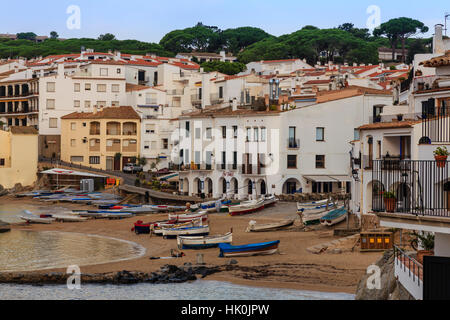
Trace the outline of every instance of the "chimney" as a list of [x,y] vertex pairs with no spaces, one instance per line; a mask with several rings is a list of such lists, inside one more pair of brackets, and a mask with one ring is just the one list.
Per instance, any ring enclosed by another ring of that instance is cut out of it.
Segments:
[[57,67],[57,73],[58,77],[64,77],[64,63],[59,63]]
[[238,110],[238,103],[236,98],[233,98],[232,105],[232,110],[233,112]]
[[443,39],[443,26],[442,24],[438,24],[436,25],[435,26],[435,33],[433,39],[433,53],[438,54],[445,54],[444,44]]

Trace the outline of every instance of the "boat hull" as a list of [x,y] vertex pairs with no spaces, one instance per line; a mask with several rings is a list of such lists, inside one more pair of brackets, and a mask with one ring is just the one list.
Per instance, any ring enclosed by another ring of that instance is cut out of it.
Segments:
[[232,243],[232,233],[220,236],[200,237],[194,237],[178,236],[177,239],[178,249],[192,249],[196,250],[212,248],[217,247],[222,243]]
[[295,220],[286,220],[288,221],[284,221],[276,223],[266,224],[262,225],[252,224],[250,223],[248,228],[247,228],[246,232],[266,232],[282,230],[282,229],[290,227],[294,225]]
[[243,215],[252,213],[264,209],[264,201],[259,201],[259,202],[252,204],[242,204],[235,206],[230,206],[229,209],[229,215],[232,216]]
[[260,243],[241,246],[233,246],[226,244],[219,244],[220,253],[219,257],[240,257],[262,255],[269,255],[273,254],[277,252],[280,241],[272,241],[274,242]]
[[178,236],[205,236],[209,235],[209,226],[205,226],[207,227],[200,227],[184,228],[176,229],[178,228],[168,229],[162,229],[162,233],[163,237],[168,238],[175,238]]

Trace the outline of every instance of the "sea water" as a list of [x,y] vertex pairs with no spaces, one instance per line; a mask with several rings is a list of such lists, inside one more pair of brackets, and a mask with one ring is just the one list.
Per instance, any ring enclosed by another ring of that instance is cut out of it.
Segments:
[[286,289],[260,288],[238,285],[226,282],[198,280],[193,282],[174,284],[148,284],[144,283],[140,284],[119,286],[115,285],[85,285],[81,284],[81,289],[76,289],[70,290],[64,285],[35,286],[29,285],[20,285],[0,284],[0,300],[229,300],[231,296],[235,300],[354,300],[355,296],[351,294],[343,293],[329,293]]

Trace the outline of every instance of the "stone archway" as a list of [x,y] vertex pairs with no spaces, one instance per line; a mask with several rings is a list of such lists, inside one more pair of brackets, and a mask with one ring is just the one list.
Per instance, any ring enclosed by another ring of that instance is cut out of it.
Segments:
[[294,178],[288,178],[284,183],[282,188],[283,194],[293,194],[300,190],[301,188],[301,184],[298,179]]
[[213,182],[211,178],[206,178],[205,181],[205,188],[206,192],[208,195],[208,197],[213,197]]
[[236,178],[232,178],[230,182],[230,190],[233,194],[237,195],[239,193],[239,189],[238,180]]

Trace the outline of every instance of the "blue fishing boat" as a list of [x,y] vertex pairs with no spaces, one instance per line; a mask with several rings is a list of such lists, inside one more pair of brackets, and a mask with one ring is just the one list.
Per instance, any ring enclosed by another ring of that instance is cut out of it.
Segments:
[[319,220],[322,225],[330,226],[334,225],[344,220],[347,216],[348,212],[344,207],[337,209],[330,212]]
[[265,255],[269,255],[273,254],[277,252],[280,241],[278,240],[276,241],[261,243],[250,244],[238,246],[234,246],[230,244],[225,243],[223,244],[219,244],[220,253],[219,257],[229,257],[246,256]]

